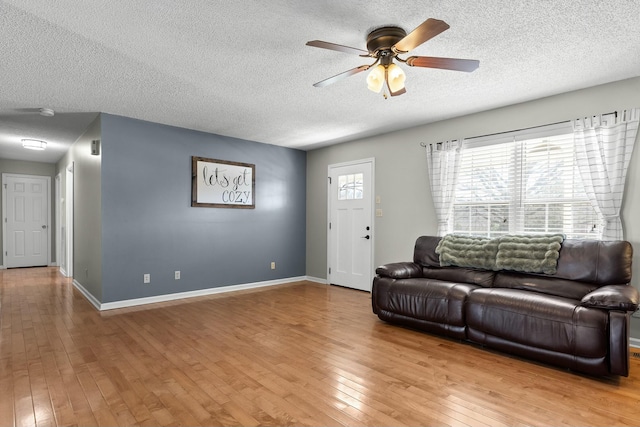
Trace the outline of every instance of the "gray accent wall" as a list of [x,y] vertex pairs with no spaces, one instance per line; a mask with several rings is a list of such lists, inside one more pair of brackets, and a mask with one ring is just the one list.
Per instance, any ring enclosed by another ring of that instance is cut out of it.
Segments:
[[[535,126],[628,108],[640,107],[640,77],[638,77],[483,112],[351,142],[314,150],[307,152],[307,275],[320,278],[327,278],[327,168],[329,164],[371,157],[376,157],[375,188],[381,202],[375,206],[383,211],[383,217],[376,217],[373,231],[375,235],[375,266],[390,262],[411,260],[415,239],[422,234],[435,234],[437,230],[435,214],[429,187],[425,153],[419,142],[429,143],[508,131]],[[633,285],[640,289],[640,195],[636,188],[640,185],[640,144],[637,140],[628,173],[622,215],[626,239],[632,243],[635,249],[633,273]],[[632,336],[640,340],[640,319],[634,318],[632,322]]]
[[[305,276],[306,186],[306,152],[101,113],[101,157],[102,291],[100,301],[104,303],[240,284],[246,284]],[[191,156],[255,164],[255,209],[242,209],[191,207]],[[151,283],[143,284],[143,274],[151,274]],[[176,270],[181,272],[180,280],[173,279]],[[276,263],[276,270],[269,268],[272,261]]]

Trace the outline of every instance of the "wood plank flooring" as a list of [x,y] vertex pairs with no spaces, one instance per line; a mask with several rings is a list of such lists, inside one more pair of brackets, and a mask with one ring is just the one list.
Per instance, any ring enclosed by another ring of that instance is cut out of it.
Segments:
[[463,343],[385,324],[372,313],[369,293],[305,282],[98,313],[54,268],[0,270],[0,426],[29,426],[70,425],[93,426],[138,425],[148,426],[199,425],[309,425],[313,426],[372,425],[504,426],[519,425],[640,425],[640,360],[633,359],[629,378],[594,378],[516,358]]

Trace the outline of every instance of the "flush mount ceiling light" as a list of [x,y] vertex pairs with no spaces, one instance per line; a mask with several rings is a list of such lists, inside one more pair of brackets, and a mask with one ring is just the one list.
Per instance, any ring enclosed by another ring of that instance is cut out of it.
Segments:
[[47,108],[41,108],[39,113],[41,116],[50,117],[54,116],[55,113],[54,110]]
[[[403,55],[449,28],[448,24],[440,20],[429,18],[408,34],[400,27],[390,26],[381,27],[370,32],[366,39],[367,51],[360,49],[317,40],[307,42],[308,46],[322,48],[376,59],[371,65],[362,65],[314,84],[315,87],[323,87],[355,74],[371,69],[367,79],[367,87],[374,92],[380,92],[385,86],[391,96],[401,95],[406,92],[405,83],[406,76],[404,72],[393,60],[400,62],[412,67],[435,68],[458,71],[471,72],[478,68],[479,61],[466,59],[414,56],[404,59],[397,55]],[[386,99],[386,89],[384,95]]]
[[34,150],[45,150],[47,143],[44,141],[32,139],[22,139],[22,144],[24,148]]

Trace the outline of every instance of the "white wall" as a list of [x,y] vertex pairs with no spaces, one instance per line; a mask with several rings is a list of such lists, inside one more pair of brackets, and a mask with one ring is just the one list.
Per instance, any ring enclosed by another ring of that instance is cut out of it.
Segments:
[[[376,219],[374,227],[375,239],[375,265],[412,259],[413,247],[416,237],[425,234],[435,234],[437,230],[434,211],[429,188],[424,150],[419,144],[495,133],[547,124],[580,117],[640,106],[640,77],[625,80],[532,101],[369,138],[310,151],[307,156],[307,276],[326,278],[327,261],[326,232],[327,196],[326,192],[327,168],[329,164],[371,157],[376,157],[376,194],[381,197],[381,204],[375,207],[383,209],[383,217]],[[640,290],[640,215],[640,193],[636,190],[640,182],[640,146],[635,147],[628,174],[626,191],[622,214],[625,236],[635,247],[633,284]],[[640,338],[640,320],[634,319],[632,336]]]

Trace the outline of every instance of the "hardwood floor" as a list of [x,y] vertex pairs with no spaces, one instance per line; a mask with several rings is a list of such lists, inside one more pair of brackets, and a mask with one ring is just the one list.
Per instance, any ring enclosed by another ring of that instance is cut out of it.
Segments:
[[324,425],[439,425],[473,426],[480,425],[640,425],[640,360],[633,359],[629,378],[593,378],[493,352],[475,346],[385,324],[371,312],[369,293],[305,282],[98,313],[54,268],[0,270],[0,426],[25,425]]

